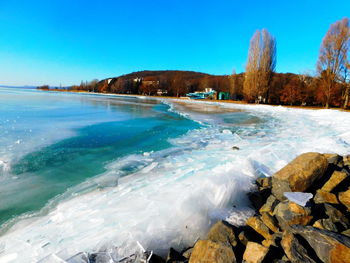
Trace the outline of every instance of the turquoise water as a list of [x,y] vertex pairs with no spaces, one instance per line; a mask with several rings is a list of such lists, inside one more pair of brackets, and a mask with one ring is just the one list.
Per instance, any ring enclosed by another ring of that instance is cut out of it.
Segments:
[[[128,155],[161,150],[170,147],[169,138],[175,138],[191,130],[200,127],[197,123],[169,111],[169,106],[162,104],[158,101],[125,97],[109,97],[93,95],[67,94],[32,90],[4,89],[0,90],[0,107],[1,111],[0,122],[0,159],[3,163],[0,167],[0,224],[21,214],[39,210],[51,199],[87,179],[103,173],[109,163]],[[140,168],[129,166],[116,171],[115,177],[124,176]],[[105,187],[105,183],[95,187]],[[107,186],[118,180],[112,180]]]
[[[221,104],[196,101],[197,107],[171,100],[161,101],[139,98],[45,92],[30,90],[0,89],[0,216],[2,224],[0,231],[0,262],[12,262],[19,263],[66,260],[82,252],[101,252],[113,256],[116,260],[140,251],[140,243],[144,248],[165,256],[171,246],[179,250],[192,245],[199,238],[204,238],[210,226],[220,218],[236,225],[244,224],[246,219],[254,213],[247,202],[246,193],[252,189],[254,179],[261,175],[270,176],[300,154],[309,151],[338,153],[344,155],[350,153],[350,115],[345,112],[326,110],[315,111],[258,105]],[[215,112],[213,105],[221,110]]]

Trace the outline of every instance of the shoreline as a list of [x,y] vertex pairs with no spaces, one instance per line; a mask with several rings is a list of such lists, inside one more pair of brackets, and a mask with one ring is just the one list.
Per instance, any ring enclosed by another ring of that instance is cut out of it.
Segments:
[[[350,259],[350,155],[342,156],[335,154],[309,152],[300,155],[270,177],[260,177],[255,181],[256,187],[252,192],[246,193],[250,200],[250,205],[255,209],[255,214],[247,219],[244,226],[235,226],[223,220],[219,220],[214,223],[204,237],[195,241],[193,245],[178,251],[170,247],[166,257],[159,256],[152,251],[146,250],[139,244],[139,252],[115,262],[180,263],[275,263],[305,262],[342,263],[347,263]],[[108,252],[82,252],[70,258],[75,260],[83,256],[89,260],[106,258]]]
[[350,109],[344,109],[335,107],[327,108],[319,106],[310,106],[282,105],[266,104],[262,104],[248,103],[244,101],[232,100],[228,100],[206,99],[200,99],[196,100],[185,97],[158,96],[154,96],[134,94],[129,94],[109,93],[91,92],[75,90],[47,90],[39,89],[37,90],[52,92],[61,92],[81,94],[99,95],[104,96],[116,97],[116,96],[120,97],[124,97],[143,98],[160,100],[162,99],[175,100],[179,100],[191,102],[207,102],[227,104],[230,105],[230,104],[245,105],[251,106],[256,105],[260,105],[275,107],[281,107],[293,109],[316,110],[336,110],[346,112],[350,112]]

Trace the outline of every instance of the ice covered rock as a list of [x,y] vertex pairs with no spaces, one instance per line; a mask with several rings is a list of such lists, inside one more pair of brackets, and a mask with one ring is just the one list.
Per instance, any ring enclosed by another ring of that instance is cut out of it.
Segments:
[[285,192],[284,195],[288,200],[297,204],[301,206],[305,206],[309,200],[313,197],[313,194],[309,193],[297,192]]
[[232,134],[232,132],[230,130],[226,129],[225,129],[221,132],[224,134]]

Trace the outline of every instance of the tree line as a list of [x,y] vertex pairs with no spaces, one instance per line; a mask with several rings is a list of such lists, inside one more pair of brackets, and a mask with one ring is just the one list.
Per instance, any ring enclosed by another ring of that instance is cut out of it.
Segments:
[[195,91],[202,91],[210,87],[218,92],[227,92],[233,100],[242,100],[252,103],[261,103],[291,105],[304,105],[349,108],[350,84],[350,78],[348,73],[350,69],[349,56],[350,35],[349,18],[344,18],[330,25],[321,43],[316,69],[316,74],[307,74],[279,73],[275,72],[277,61],[277,39],[265,29],[257,30],[251,38],[245,72],[238,74],[234,72],[230,75],[211,75],[203,73],[188,71],[142,71],[100,81],[94,80],[87,82],[82,81],[80,85],[68,87],[73,90],[94,92],[149,95],[182,96]]

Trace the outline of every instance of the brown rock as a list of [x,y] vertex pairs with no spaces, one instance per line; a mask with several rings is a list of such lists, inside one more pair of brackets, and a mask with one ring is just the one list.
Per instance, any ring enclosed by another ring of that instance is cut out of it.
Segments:
[[283,234],[281,244],[282,247],[289,260],[293,263],[316,263],[313,259],[309,257],[307,249],[304,248],[295,237],[291,232],[285,231]]
[[195,245],[191,254],[190,258],[189,263],[236,263],[236,259],[233,251],[231,247],[223,243],[215,242],[208,240],[199,240]]
[[347,156],[343,156],[343,161],[344,165],[350,166],[350,155],[345,155]]
[[243,255],[243,260],[247,263],[261,263],[265,257],[268,252],[269,249],[257,243],[253,242],[248,242],[246,248],[246,249]]
[[186,250],[182,252],[182,255],[187,259],[189,259],[193,250],[193,248],[188,248],[190,249],[186,249]]
[[271,239],[272,237],[272,236],[269,232],[269,231],[268,227],[264,224],[260,218],[256,216],[252,217],[251,217],[247,220],[246,224],[249,226],[266,239]]
[[217,223],[212,226],[208,234],[207,238],[215,242],[221,242],[229,244],[233,246],[234,248],[237,244],[237,242],[233,227],[233,226],[228,223],[224,221],[218,221]]
[[276,206],[279,202],[273,195],[270,195],[267,199],[264,205],[260,208],[259,212],[262,213],[266,212],[270,214],[272,214]]
[[329,164],[334,164],[334,165],[338,164],[338,162],[342,160],[342,156],[341,156],[337,154],[329,154],[325,153],[324,156],[326,157]]
[[288,227],[295,224],[306,225],[311,221],[313,217],[311,214],[311,209],[307,207],[303,207],[293,202],[285,201],[286,202],[282,202],[277,205],[274,211],[274,215],[277,219],[281,228],[284,230],[288,229]]
[[349,221],[347,217],[340,211],[333,206],[325,203],[326,204],[317,205],[314,213],[320,213],[320,209],[333,223],[337,223],[338,225],[342,225],[343,228],[347,229],[349,226]]
[[324,203],[339,204],[338,200],[335,194],[325,191],[321,190],[317,190],[314,198],[314,202],[318,204],[320,203]]
[[248,226],[244,226],[242,231],[239,233],[238,238],[240,242],[243,246],[246,246],[249,241],[250,241],[254,242],[259,243],[265,239],[260,235],[257,235],[255,230]]
[[291,162],[284,167],[273,175],[272,182],[272,192],[278,200],[283,200],[287,199],[283,195],[284,192],[303,192],[309,188],[314,182],[323,176],[328,166],[328,162],[325,156],[321,154],[317,153],[305,153],[300,155]]
[[274,232],[279,232],[279,228],[277,220],[274,217],[267,213],[262,213],[261,215],[261,219],[264,224],[271,230]]
[[338,232],[338,230],[335,224],[333,223],[331,219],[320,219],[314,222],[313,227],[316,227],[320,229],[324,229],[335,232]]
[[350,263],[350,238],[330,231],[316,228],[309,226],[293,225],[291,229],[294,235],[299,235],[304,238],[317,255],[320,260],[325,263]]
[[340,234],[350,237],[350,229],[348,229],[344,231]]
[[261,242],[265,247],[269,247],[273,246],[277,247],[278,246],[280,242],[282,237],[282,233],[280,232],[273,234],[271,239],[266,239]]
[[339,193],[338,197],[340,202],[347,207],[348,210],[350,210],[350,187],[347,191]]
[[329,180],[325,183],[321,189],[323,191],[330,192],[340,183],[348,176],[345,172],[335,171],[334,171]]
[[263,178],[258,178],[256,181],[258,185],[262,188],[271,188],[272,186],[272,177],[261,177]]

